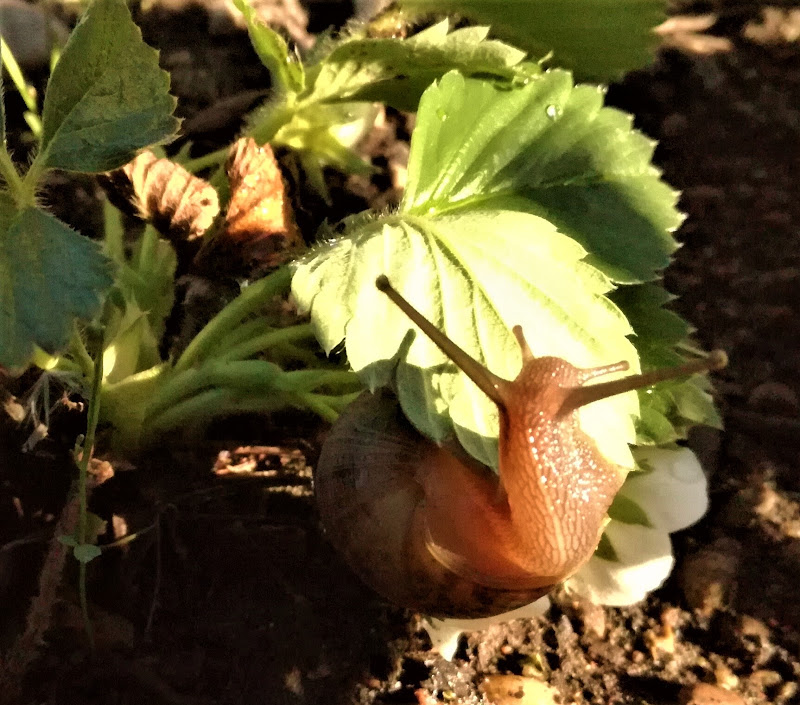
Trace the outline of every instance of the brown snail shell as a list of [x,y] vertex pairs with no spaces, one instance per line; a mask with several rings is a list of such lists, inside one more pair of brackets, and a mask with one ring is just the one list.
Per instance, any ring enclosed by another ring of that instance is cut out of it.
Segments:
[[421,464],[433,463],[446,451],[419,434],[406,419],[396,398],[386,390],[373,394],[366,392],[351,405],[334,425],[323,447],[315,473],[315,490],[321,521],[331,542],[362,580],[391,602],[435,616],[477,617],[494,615],[530,603],[548,592],[551,586],[520,590],[489,587],[457,574],[436,560],[424,544],[424,532],[419,525],[421,508],[424,504],[424,489],[416,478]]

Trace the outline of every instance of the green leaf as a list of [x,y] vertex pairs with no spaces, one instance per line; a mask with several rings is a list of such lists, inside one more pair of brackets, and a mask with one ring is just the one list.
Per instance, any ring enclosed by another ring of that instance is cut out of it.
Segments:
[[244,16],[251,42],[262,63],[270,72],[273,82],[273,88],[282,93],[292,92],[297,94],[304,89],[305,78],[303,65],[290,54],[288,46],[284,39],[260,20],[247,0],[234,0],[234,4]]
[[113,313],[106,322],[106,342],[103,363],[104,381],[112,384],[141,371],[155,366],[161,361],[158,352],[159,339],[157,339],[149,323],[147,314],[140,309],[134,300],[130,300],[125,303],[124,311],[112,306]]
[[655,39],[652,29],[666,19],[665,4],[660,0],[397,0],[401,7],[419,14],[433,13],[462,15],[482,24],[491,25],[493,34],[537,56],[543,56],[553,50],[556,64],[575,70],[582,80],[610,81],[631,70],[650,62]]
[[[686,338],[692,331],[692,327],[677,314],[662,307],[674,298],[661,287],[649,283],[635,286],[621,287],[610,294],[610,298],[622,309],[637,335],[632,340],[639,353],[642,369],[647,370],[675,366],[683,363],[687,358],[676,349],[686,346]],[[721,419],[708,392],[710,386],[707,377],[697,375],[687,379],[666,382],[638,392],[643,413],[638,428],[641,440],[649,444],[669,442],[685,436],[692,425],[701,423],[721,428]]]
[[610,294],[610,298],[620,307],[633,327],[637,337],[647,344],[657,344],[672,347],[686,339],[692,331],[691,326],[676,313],[663,307],[674,299],[662,286],[650,283],[640,285],[621,287]]
[[[621,312],[602,295],[612,286],[606,277],[582,260],[586,250],[541,218],[520,212],[484,209],[457,214],[428,217],[400,215],[350,226],[336,243],[299,266],[293,281],[293,292],[302,310],[310,309],[317,336],[327,352],[344,340],[350,363],[370,388],[390,384],[396,371],[396,385],[403,410],[420,430],[438,440],[455,431],[465,448],[484,463],[496,466],[497,408],[421,333],[411,341],[406,336],[412,325],[374,286],[375,276],[385,272],[397,289],[440,329],[495,373],[512,380],[520,370],[521,358],[511,327],[522,324],[535,355],[557,355],[585,368],[626,358],[636,368],[635,350],[625,336],[631,331]],[[634,441],[630,415],[637,413],[636,395],[629,394],[593,404],[581,410],[581,427],[596,439],[603,453],[623,466],[633,466],[627,443]]]
[[76,171],[97,172],[116,168],[130,160],[139,148],[168,140],[177,130],[179,122],[172,114],[177,101],[168,93],[170,76],[158,66],[158,53],[143,42],[139,28],[134,24],[124,0],[94,0],[73,32],[49,80],[43,110],[43,166]]
[[525,211],[546,218],[562,232],[582,244],[590,254],[588,260],[616,282],[633,283],[652,279],[666,266],[676,245],[670,233],[682,220],[675,207],[676,193],[660,179],[660,173],[650,163],[654,143],[633,129],[631,115],[602,106],[603,92],[590,86],[574,86],[568,72],[553,70],[521,87],[506,89],[451,72],[426,91],[421,101],[402,209],[410,213],[451,212],[487,205]]
[[608,512],[609,517],[613,520],[628,524],[634,524],[648,527],[653,526],[646,513],[637,502],[623,494],[624,489],[616,495]]
[[[5,117],[4,98],[5,100],[2,76],[2,70],[0,70],[0,148],[5,149],[6,138]],[[0,57],[0,66],[3,65],[1,55]]]
[[0,193],[0,364],[11,366],[23,365],[29,360],[35,344],[51,353],[64,346],[67,341],[74,317],[89,319],[99,310],[102,293],[112,284],[110,264],[95,243],[83,237],[49,214],[33,206],[17,213],[8,194]]
[[101,555],[102,553],[101,549],[97,546],[92,544],[78,544],[73,549],[73,556],[81,563],[88,563]]
[[457,70],[466,75],[479,75],[505,81],[513,79],[524,80],[542,72],[536,64],[522,62],[526,53],[507,44],[487,39],[488,27],[468,27],[450,31],[447,19],[405,40],[393,39],[350,39],[337,44],[330,53],[308,72],[314,87],[304,99],[314,103],[330,101],[358,101],[383,102],[399,109],[414,111],[423,92],[432,82],[451,70]]
[[595,557],[612,562],[619,562],[618,555],[607,535],[603,533],[594,554]]

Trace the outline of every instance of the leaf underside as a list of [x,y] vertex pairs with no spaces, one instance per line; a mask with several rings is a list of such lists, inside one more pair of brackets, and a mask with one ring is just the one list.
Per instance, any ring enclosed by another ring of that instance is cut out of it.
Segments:
[[[536,355],[556,355],[584,368],[628,359],[637,368],[637,353],[627,337],[633,331],[619,308],[605,296],[616,282],[640,282],[655,278],[676,246],[668,232],[680,222],[673,193],[649,162],[654,144],[632,129],[629,115],[602,106],[602,94],[594,88],[573,85],[568,72],[552,71],[512,89],[450,72],[423,94],[412,142],[407,187],[399,213],[370,221],[355,218],[345,225],[344,235],[326,245],[299,266],[292,287],[302,308],[309,309],[323,346],[329,351],[344,340],[348,358],[367,384],[374,387],[395,382],[405,412],[423,433],[439,440],[454,430],[468,451],[491,466],[496,462],[496,409],[420,332],[411,341],[406,334],[412,326],[374,287],[375,276],[384,272],[402,294],[437,326],[495,373],[513,379],[520,367],[520,354],[509,328],[520,323]],[[637,395],[630,394],[593,404],[581,410],[581,423],[605,455],[626,468],[632,465],[627,444],[635,441],[631,416],[638,413]]]

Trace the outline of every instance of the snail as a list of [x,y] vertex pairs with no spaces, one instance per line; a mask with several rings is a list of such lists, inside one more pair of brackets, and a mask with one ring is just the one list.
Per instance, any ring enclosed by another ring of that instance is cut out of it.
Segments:
[[606,522],[608,509],[622,483],[623,473],[601,455],[594,441],[578,427],[577,409],[594,401],[681,376],[725,367],[726,355],[716,350],[704,358],[675,367],[585,386],[597,377],[628,369],[627,361],[583,370],[557,357],[534,357],[519,326],[512,329],[522,351],[523,367],[513,382],[494,375],[432,325],[394,289],[384,275],[375,283],[500,409],[499,475],[466,456],[465,452],[443,447],[422,437],[405,418],[396,400],[388,392],[364,393],[338,419],[324,444],[314,476],[320,520],[331,542],[365,583],[393,603],[437,617],[482,617],[496,615],[535,601],[576,571],[594,553]]

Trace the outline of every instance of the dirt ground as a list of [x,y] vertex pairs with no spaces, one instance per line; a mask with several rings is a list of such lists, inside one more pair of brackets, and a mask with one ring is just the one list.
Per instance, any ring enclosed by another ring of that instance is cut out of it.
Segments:
[[[675,5],[679,15],[652,67],[631,74],[610,89],[609,102],[635,114],[637,127],[660,141],[655,157],[667,180],[683,192],[680,205],[688,217],[676,236],[684,244],[665,277],[677,310],[695,326],[700,343],[729,351],[731,366],[715,378],[726,432],[698,429],[690,441],[710,475],[711,510],[699,524],[673,537],[678,564],[666,585],[642,604],[623,609],[597,608],[556,594],[549,614],[464,637],[452,663],[433,653],[418,616],[389,606],[360,584],[321,536],[312,500],[310,472],[325,427],[301,413],[216,424],[204,442],[158,450],[115,464],[116,475],[94,492],[92,510],[142,537],[90,564],[90,593],[99,649],[91,659],[82,633],[71,571],[40,657],[26,674],[21,704],[157,704],[478,703],[499,674],[514,675],[511,702],[548,703],[548,695],[532,696],[530,682],[546,680],[561,704],[800,704],[800,400],[800,10],[720,1]],[[168,3],[137,13],[146,39],[162,50],[161,64],[171,72],[180,112],[199,148],[218,147],[235,134],[240,117],[269,82],[242,32],[212,10]],[[62,413],[34,453],[20,452],[27,434],[4,417],[0,425],[0,651],[7,652],[22,629],[44,552],[73,473],[67,454],[83,420],[78,410]],[[334,208],[316,202],[301,209],[300,224],[309,227],[385,197],[387,148],[376,143],[373,160],[379,171],[370,184],[334,179]],[[99,227],[92,180],[55,180],[46,196],[57,214],[85,230]],[[349,5],[306,2],[310,33],[347,20]],[[232,464],[253,459],[255,471],[240,475],[213,471],[221,450]],[[298,41],[304,42],[302,9],[294,6],[286,16]],[[701,36],[689,13],[713,13]],[[9,138],[21,150],[20,129]]]

